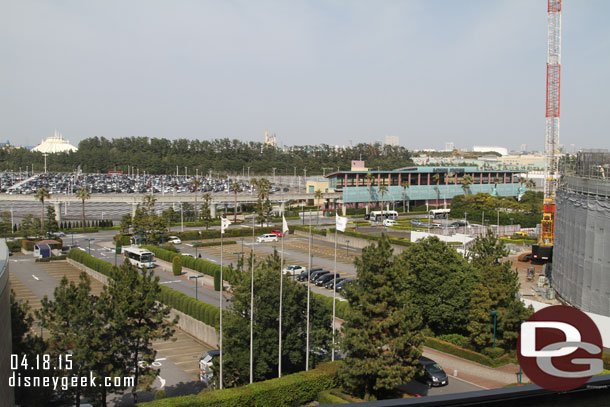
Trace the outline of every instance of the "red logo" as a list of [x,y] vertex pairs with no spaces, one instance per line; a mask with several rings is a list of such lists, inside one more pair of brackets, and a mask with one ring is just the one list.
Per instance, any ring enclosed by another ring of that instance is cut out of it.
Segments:
[[551,306],[538,311],[522,324],[517,348],[518,352],[518,358],[524,372],[532,382],[546,389],[554,391],[565,391],[574,389],[583,385],[594,375],[600,373],[603,369],[602,354],[602,340],[599,330],[591,318],[581,311],[575,308],[567,306]]

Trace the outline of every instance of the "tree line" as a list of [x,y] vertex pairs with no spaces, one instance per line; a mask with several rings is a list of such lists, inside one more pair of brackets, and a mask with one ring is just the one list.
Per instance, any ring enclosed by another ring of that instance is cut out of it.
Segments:
[[[176,174],[177,167],[180,174],[184,175],[184,166],[188,167],[188,174],[195,174],[196,170],[201,174],[207,174],[210,170],[217,174],[246,174],[250,167],[250,174],[270,174],[275,167],[277,176],[294,175],[296,166],[297,175],[303,175],[303,169],[307,169],[307,175],[322,175],[326,166],[327,173],[337,169],[346,170],[350,169],[352,160],[365,160],[370,169],[379,167],[383,170],[390,170],[412,164],[410,152],[405,147],[385,145],[379,143],[367,144],[361,143],[351,147],[336,148],[327,144],[295,146],[284,148],[280,148],[257,142],[245,142],[227,139],[200,140],[135,137],[110,139],[94,137],[82,140],[78,146],[78,151],[54,154],[47,156],[47,170],[51,172],[70,172],[80,168],[83,172],[100,173],[117,170],[127,173],[129,166],[153,174]],[[34,152],[21,148],[0,150],[0,169],[16,171],[34,165],[36,170],[42,170],[44,165],[43,153]]]

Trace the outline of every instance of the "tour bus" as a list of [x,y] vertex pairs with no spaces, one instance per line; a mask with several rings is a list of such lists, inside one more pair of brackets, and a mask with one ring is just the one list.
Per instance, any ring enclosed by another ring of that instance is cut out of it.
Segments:
[[429,211],[429,218],[432,219],[448,219],[450,211],[450,209],[435,209]]
[[154,267],[154,254],[147,250],[138,247],[130,246],[123,246],[121,251],[124,256],[129,259],[130,263],[134,265],[139,268],[149,268]]
[[394,220],[398,218],[398,213],[395,211],[373,211],[369,213],[371,214],[365,215],[365,220],[378,221],[376,222],[382,221],[386,219],[390,219]]

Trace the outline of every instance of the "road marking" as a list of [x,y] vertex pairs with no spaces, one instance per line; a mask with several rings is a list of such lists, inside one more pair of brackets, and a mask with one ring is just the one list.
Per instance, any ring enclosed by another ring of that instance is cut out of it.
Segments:
[[159,284],[168,284],[173,283],[180,282],[183,280],[173,280],[169,281],[159,282]]
[[32,274],[32,276],[35,280],[39,281],[39,278]]
[[164,379],[160,376],[158,376],[161,383],[160,389],[163,389],[164,385],[165,387],[166,380]]
[[210,258],[205,258],[206,260],[211,261],[215,263],[217,262],[217,261]]
[[167,358],[159,358],[155,359],[155,361],[160,361],[167,360]]

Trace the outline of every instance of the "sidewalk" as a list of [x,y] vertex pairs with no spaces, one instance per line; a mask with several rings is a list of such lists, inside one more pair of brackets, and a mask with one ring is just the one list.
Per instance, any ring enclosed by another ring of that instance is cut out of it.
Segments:
[[[423,355],[437,362],[445,371],[449,375],[488,389],[501,388],[509,384],[518,383],[519,366],[513,364],[509,364],[498,368],[492,368],[464,359],[430,348],[424,346],[424,351]],[[524,374],[522,380],[524,383],[530,381]]]

